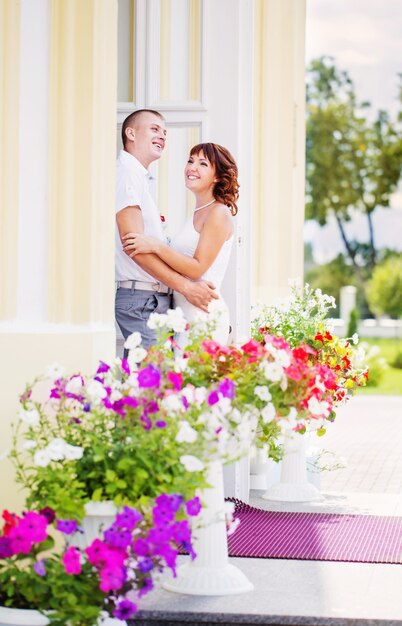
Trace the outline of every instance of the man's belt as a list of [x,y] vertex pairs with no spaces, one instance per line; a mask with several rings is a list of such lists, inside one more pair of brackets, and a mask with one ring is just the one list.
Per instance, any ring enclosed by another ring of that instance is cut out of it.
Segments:
[[118,281],[116,284],[116,289],[121,288],[139,290],[147,291],[151,291],[163,294],[172,294],[172,289],[163,284],[159,282],[152,282],[137,280],[125,280],[123,281]]

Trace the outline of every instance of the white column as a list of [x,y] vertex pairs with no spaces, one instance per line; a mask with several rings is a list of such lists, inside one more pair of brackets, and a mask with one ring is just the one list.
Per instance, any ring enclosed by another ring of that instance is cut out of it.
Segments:
[[19,151],[19,211],[18,258],[17,321],[31,326],[45,321],[47,309],[47,249],[48,227],[47,207],[48,193],[48,148],[49,136],[48,132],[49,64],[49,0],[21,0],[20,91],[19,116],[20,120]]
[[250,328],[250,252],[251,248],[250,227],[250,213],[252,201],[252,179],[253,157],[252,132],[253,128],[253,21],[254,9],[252,0],[207,0],[205,32],[206,42],[206,102],[209,113],[206,134],[203,140],[222,144],[230,150],[235,158],[239,169],[240,195],[236,234],[232,255],[222,291],[229,306],[233,331],[232,340],[241,340],[249,336]]

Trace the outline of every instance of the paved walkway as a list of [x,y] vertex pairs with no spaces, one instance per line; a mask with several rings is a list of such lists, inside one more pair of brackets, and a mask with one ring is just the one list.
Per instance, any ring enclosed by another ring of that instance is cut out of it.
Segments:
[[[255,590],[244,595],[223,597],[185,596],[158,589],[140,604],[144,610],[142,624],[149,624],[147,617],[161,617],[161,623],[170,618],[169,624],[228,623],[267,624],[305,624],[324,626],[361,624],[402,626],[402,565],[308,561],[272,559],[231,559],[233,564],[241,568],[255,586]],[[261,492],[252,492],[251,505],[271,510],[325,511],[347,513],[358,513],[402,516],[402,397],[370,396],[358,396],[339,411],[336,420],[326,437],[318,440],[320,446],[346,458],[348,464],[347,468],[321,474],[322,501],[310,504],[269,502],[261,499]]]
[[327,433],[322,439],[315,437],[315,444],[347,460],[347,468],[329,472],[321,472],[321,490],[335,492],[353,492],[382,494],[387,493],[402,494],[402,396],[356,396],[338,411],[334,424],[329,424]]

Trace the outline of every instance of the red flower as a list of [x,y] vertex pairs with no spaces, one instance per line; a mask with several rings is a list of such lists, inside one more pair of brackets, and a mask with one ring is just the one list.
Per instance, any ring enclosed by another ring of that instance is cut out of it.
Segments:
[[214,356],[219,352],[221,348],[220,344],[213,340],[206,340],[202,342],[202,346],[209,355]]
[[324,338],[322,334],[320,333],[318,333],[314,338],[315,341],[319,341],[323,343],[324,343]]
[[344,364],[345,369],[351,369],[351,363],[350,359],[346,356],[342,357]]
[[309,346],[307,344],[301,343],[299,347],[298,348],[294,348],[292,351],[294,358],[303,362],[307,361],[309,355],[315,355],[317,354],[315,350],[314,350]]
[[164,216],[164,215],[159,216],[161,217],[161,221],[164,223],[166,220]]
[[11,513],[7,510],[4,510],[2,514],[2,518],[4,519],[5,523],[4,527],[3,528],[3,536],[8,536],[10,532],[11,529],[17,525],[20,519],[20,518],[15,515],[16,514]]

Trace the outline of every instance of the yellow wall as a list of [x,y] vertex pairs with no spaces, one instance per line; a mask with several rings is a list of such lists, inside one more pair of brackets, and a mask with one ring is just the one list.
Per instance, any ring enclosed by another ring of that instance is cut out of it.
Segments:
[[[117,75],[117,0],[75,0],[50,2],[49,149],[49,188],[48,211],[49,273],[47,318],[40,323],[15,318],[18,252],[17,230],[18,218],[18,122],[20,70],[18,56],[19,26],[19,1],[5,0],[0,5],[0,46],[2,79],[0,83],[0,123],[5,131],[0,146],[0,197],[1,311],[10,322],[0,324],[0,458],[11,442],[10,423],[15,419],[18,409],[18,397],[26,383],[44,371],[46,366],[56,361],[72,373],[79,371],[91,373],[100,359],[110,361],[115,354],[114,309],[114,188]],[[8,462],[0,459],[0,505],[12,508],[21,504]]]
[[20,30],[19,26],[20,8],[18,0],[3,0],[0,4],[0,153],[0,320],[14,318],[16,311],[17,248],[19,179],[18,170],[19,144],[18,119],[19,83],[19,52]]
[[254,197],[253,207],[252,258],[253,301],[272,303],[272,299],[289,295],[288,279],[302,278],[303,270],[304,175],[305,133],[304,109],[305,105],[304,80],[304,63],[305,4],[304,0],[254,0],[255,16],[255,26],[254,99],[255,113],[253,189]]

